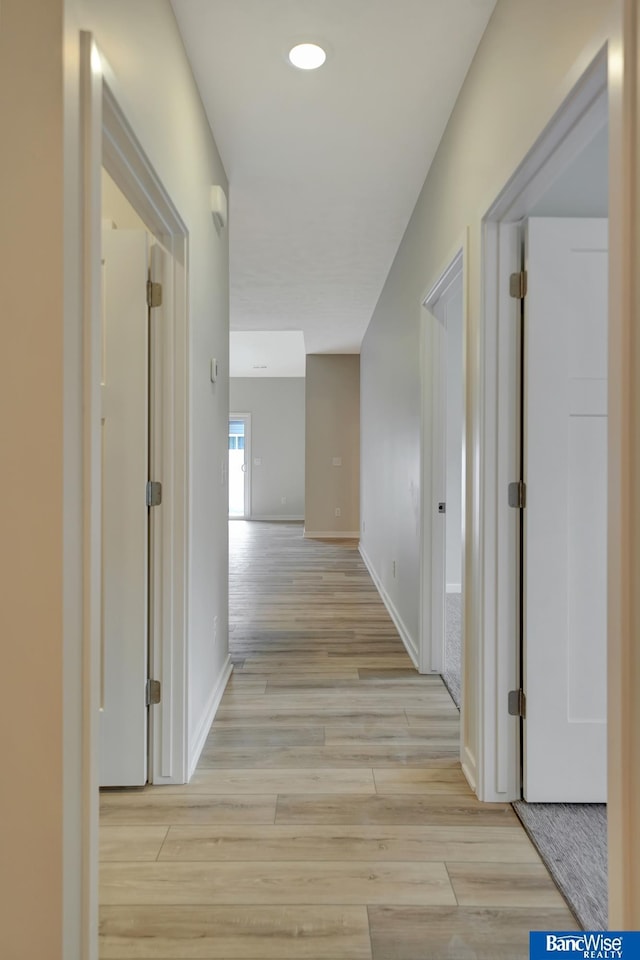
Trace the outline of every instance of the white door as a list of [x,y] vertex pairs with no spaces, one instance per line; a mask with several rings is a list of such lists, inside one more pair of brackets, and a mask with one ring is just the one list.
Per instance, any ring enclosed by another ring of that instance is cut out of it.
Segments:
[[608,256],[607,220],[529,219],[526,232],[526,262],[528,285],[525,307],[524,472],[527,488],[524,515],[524,664],[526,715],[524,723],[524,797],[529,801],[601,802],[606,800],[606,545]]
[[146,505],[146,485],[148,477],[148,365],[148,312],[146,297],[149,257],[146,231],[104,229],[103,239],[102,493],[103,497],[102,534],[103,547],[100,742],[100,786],[138,786],[147,782],[147,713],[145,687],[148,674],[148,513]]
[[433,502],[431,617],[432,649],[430,662],[424,666],[444,673],[446,681],[459,703],[461,679],[461,633],[456,629],[462,602],[462,499],[463,375],[462,337],[463,321],[463,283],[461,268],[429,307],[435,319],[430,338],[434,356],[432,401],[433,407],[433,456],[431,466]]

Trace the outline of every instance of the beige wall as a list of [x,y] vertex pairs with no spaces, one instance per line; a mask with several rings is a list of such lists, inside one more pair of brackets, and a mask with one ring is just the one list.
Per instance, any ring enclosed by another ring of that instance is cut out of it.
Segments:
[[0,316],[3,331],[0,355],[0,639],[3,661],[0,684],[2,787],[0,791],[0,954],[12,960],[55,959],[62,957],[63,793],[62,717],[63,611],[63,256],[62,41],[63,15],[61,0],[3,0],[0,22]]
[[[308,355],[306,367],[306,447],[305,470],[305,535],[328,534],[358,536],[359,527],[360,373],[360,357],[356,355]],[[342,466],[333,466],[333,458],[341,458]],[[340,508],[340,517],[335,516],[335,508]]]

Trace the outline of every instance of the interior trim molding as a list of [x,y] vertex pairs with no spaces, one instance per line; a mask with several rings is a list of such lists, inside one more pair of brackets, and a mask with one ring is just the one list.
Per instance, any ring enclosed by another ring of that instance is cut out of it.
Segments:
[[253,514],[251,518],[253,521],[272,522],[304,522],[304,516],[300,515],[271,515]]
[[309,531],[305,529],[304,532],[304,538],[309,539],[340,539],[359,540],[360,535],[359,531]]
[[225,663],[217,683],[212,692],[201,719],[189,750],[188,782],[194,774],[207,738],[233,669],[233,664],[228,654]]
[[361,543],[359,546],[359,552],[382,600],[389,614],[416,669],[419,671],[419,658],[418,645],[410,633],[393,602],[389,596],[376,572],[372,563]]

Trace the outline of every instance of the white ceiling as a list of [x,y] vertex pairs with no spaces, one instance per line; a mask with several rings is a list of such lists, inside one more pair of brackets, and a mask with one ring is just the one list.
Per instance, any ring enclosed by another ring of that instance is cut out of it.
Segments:
[[[418,195],[469,66],[496,0],[171,0],[201,94],[230,182],[231,324],[233,330],[303,330],[306,352],[357,352]],[[292,44],[306,40],[320,42],[329,51],[326,66],[311,73],[290,67],[285,57]]]
[[305,345],[302,331],[230,331],[230,368],[229,372],[231,377],[305,377],[306,367]]

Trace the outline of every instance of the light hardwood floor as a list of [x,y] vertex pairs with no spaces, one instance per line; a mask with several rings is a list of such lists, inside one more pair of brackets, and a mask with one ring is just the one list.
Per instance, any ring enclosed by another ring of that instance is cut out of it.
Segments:
[[478,803],[464,780],[457,760],[459,715],[439,677],[420,677],[414,670],[353,543],[304,542],[301,525],[230,523],[230,645],[235,667],[192,784],[103,794],[101,808],[101,960],[527,960],[529,929],[575,930],[575,922],[509,805]]

